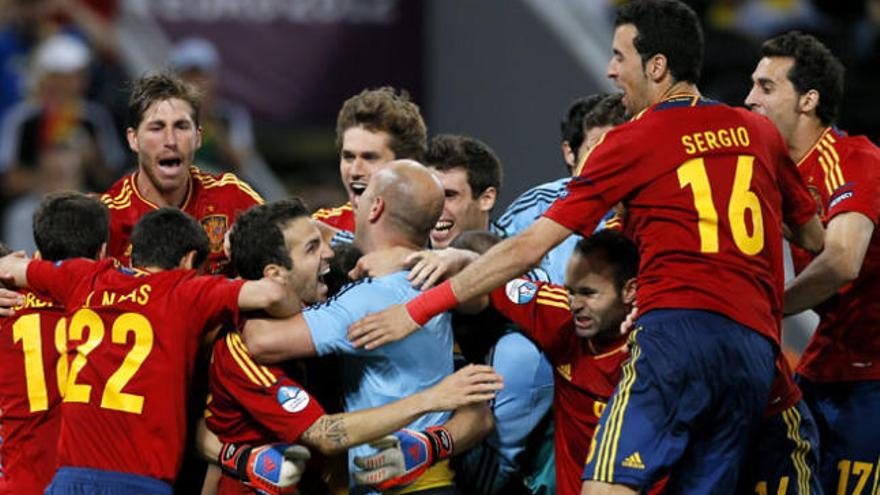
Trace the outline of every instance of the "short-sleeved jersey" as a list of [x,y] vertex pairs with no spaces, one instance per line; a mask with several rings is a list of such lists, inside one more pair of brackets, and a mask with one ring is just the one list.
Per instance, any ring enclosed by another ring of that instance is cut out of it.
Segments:
[[[54,471],[60,422],[60,392],[64,385],[66,361],[58,362],[66,347],[64,307],[56,301],[27,290],[21,290],[25,303],[15,309],[16,315],[0,319],[0,360],[3,364],[0,376],[0,453],[3,463],[3,471],[0,477],[0,494],[19,495],[42,494],[51,480]],[[34,466],[46,466],[35,470]]]
[[[296,443],[301,435],[324,414],[323,408],[302,386],[287,376],[281,368],[273,366],[262,366],[256,363],[248,352],[239,334],[233,329],[215,342],[209,371],[210,389],[206,419],[208,428],[223,442],[257,445],[279,442]],[[229,476],[224,475],[217,489],[220,495],[257,493]]]
[[[545,213],[549,208],[564,192],[571,178],[567,177],[536,186],[523,193],[509,205],[502,216],[490,225],[490,231],[504,238],[510,237],[518,234],[527,228]],[[571,235],[559,245],[549,251],[540,262],[539,266],[547,275],[548,280],[555,284],[564,284],[565,272],[569,258],[573,252],[577,243],[581,237],[577,235]],[[601,230],[605,228],[620,228],[621,221],[613,212],[609,212],[600,222],[596,230]]]
[[580,233],[589,234],[612,205],[622,201],[627,209],[627,233],[632,233],[640,254],[637,296],[640,314],[659,308],[699,309],[717,312],[768,337],[778,345],[783,281],[782,222],[799,227],[815,215],[815,203],[798,175],[782,137],[768,119],[743,109],[734,108],[687,94],[671,98],[654,105],[629,122],[608,131],[588,155],[578,174],[544,216]]
[[516,279],[490,293],[492,305],[519,326],[526,335],[533,339],[544,352],[555,369],[553,411],[554,415],[557,480],[557,490],[560,495],[575,495],[581,492],[581,479],[587,454],[600,416],[620,379],[622,362],[628,357],[624,336],[599,345],[588,339],[579,338],[575,332],[567,291],[561,286],[534,282],[524,279]]
[[68,355],[72,358],[64,397],[61,407],[63,419],[58,447],[58,465],[115,471],[145,476],[173,483],[181,462],[186,432],[186,407],[195,360],[204,330],[213,328],[224,321],[238,318],[238,295],[244,281],[232,281],[220,276],[198,276],[194,270],[170,270],[153,274],[119,266],[115,259],[96,262],[79,259],[65,261],[59,265],[42,261],[31,261],[27,271],[28,282],[36,290],[50,295],[68,309]]
[[[820,206],[820,217],[825,225],[840,213],[857,212],[874,222],[875,228],[858,277],[816,308],[820,322],[797,367],[797,372],[810,380],[822,382],[837,381],[874,380],[880,379],[880,292],[880,191],[880,150],[864,136],[849,136],[835,128],[827,128],[809,153],[798,163],[798,170]],[[792,246],[792,255],[796,272],[803,270],[814,256]]]
[[353,233],[355,232],[355,217],[352,204],[350,202],[338,207],[330,208],[323,208],[316,211],[312,214],[312,218],[337,229]]
[[[377,312],[394,304],[404,303],[419,294],[406,278],[407,272],[398,272],[387,276],[364,279],[342,288],[338,294],[324,303],[306,308],[303,313],[318,355],[338,354],[342,357],[344,366],[340,369],[346,411],[355,411],[387,404],[431,387],[453,371],[451,316],[447,312],[434,317],[418,331],[399,341],[373,350],[355,349],[346,338],[348,327],[368,314]],[[443,424],[449,416],[448,412],[427,413],[406,427],[418,430]],[[352,462],[354,455],[369,455],[375,451],[366,445],[349,449],[349,469],[354,470]],[[410,488],[427,489],[431,486],[419,486],[420,478]]]
[[[228,262],[223,251],[223,238],[239,213],[255,205],[263,203],[263,199],[248,185],[231,173],[216,176],[203,173],[194,165],[190,170],[187,193],[180,209],[195,218],[205,230],[210,241],[210,251],[205,269],[209,273],[222,273]],[[159,207],[143,197],[137,188],[136,181],[139,171],[118,180],[108,191],[101,195],[101,200],[110,210],[110,233],[108,245],[108,255],[116,258],[126,265],[130,264],[131,244],[131,236],[134,226],[143,215]]]

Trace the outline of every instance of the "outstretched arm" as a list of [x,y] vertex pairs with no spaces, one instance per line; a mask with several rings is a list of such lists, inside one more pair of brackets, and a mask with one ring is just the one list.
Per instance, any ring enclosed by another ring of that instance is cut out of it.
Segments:
[[300,303],[297,298],[296,294],[292,293],[280,284],[267,278],[245,282],[239,293],[238,303],[241,310],[246,311],[261,310],[265,311],[270,315],[277,318],[282,318],[290,316],[300,310]]
[[875,228],[873,222],[863,214],[855,212],[838,214],[829,222],[825,237],[824,250],[796,277],[786,285],[784,295],[784,314],[793,314],[814,307],[833,295],[837,290],[858,277]]
[[[431,411],[469,410],[468,406],[479,403],[484,404],[493,398],[502,385],[502,378],[494,372],[490,366],[480,365],[470,365],[445,378],[435,386],[387,405],[381,407],[352,412],[322,416],[309,429],[304,432],[301,438],[302,443],[316,448],[326,455],[338,453],[353,446],[376,440],[399,429],[416,420],[420,416]],[[468,418],[455,422],[453,427],[468,443],[473,434],[469,425],[458,424]]]
[[379,313],[367,316],[350,327],[348,336],[354,346],[370,349],[398,340],[417,330],[419,326],[435,315],[453,308],[459,303],[488,293],[493,289],[518,276],[522,275],[541,260],[547,252],[568,237],[573,231],[546,217],[541,217],[519,235],[506,239],[492,248],[448,281],[422,294],[406,305],[395,305]]
[[250,354],[260,363],[271,364],[282,362],[290,359],[316,356],[317,352],[309,327],[301,313],[284,319],[251,319],[246,322],[242,332],[242,336]]
[[0,274],[5,282],[11,283],[18,287],[28,287],[27,274],[27,270],[30,263],[31,259],[27,257],[24,252],[16,252],[0,258]]

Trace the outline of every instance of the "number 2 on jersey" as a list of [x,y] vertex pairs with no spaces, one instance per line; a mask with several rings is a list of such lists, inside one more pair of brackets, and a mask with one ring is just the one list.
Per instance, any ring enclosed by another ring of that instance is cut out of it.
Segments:
[[[152,350],[154,337],[152,326],[144,316],[136,313],[124,313],[114,321],[111,330],[111,340],[113,344],[126,345],[129,333],[134,333],[134,343],[120,366],[111,376],[105,385],[101,401],[102,408],[137,414],[142,414],[144,400],[143,396],[121,392],[125,386],[137,372]],[[88,334],[85,341],[77,347],[76,355],[71,365],[66,388],[65,402],[89,403],[91,396],[91,385],[77,383],[78,376],[87,363],[89,354],[103,341],[105,334],[105,326],[99,315],[91,309],[84,308],[76,312],[70,321],[69,336],[71,340],[79,340],[83,338],[84,331],[88,328]]]
[[[750,189],[754,166],[754,156],[743,155],[738,157],[733,185],[728,206],[728,218],[734,243],[741,252],[750,256],[759,253],[764,247],[763,217],[760,202],[756,194]],[[718,214],[713,198],[712,189],[703,158],[694,158],[683,163],[677,170],[680,188],[690,187],[693,194],[694,203],[698,216],[698,228],[702,253],[717,253],[719,249]],[[746,224],[746,212],[750,214],[752,222],[752,231],[750,235]]]

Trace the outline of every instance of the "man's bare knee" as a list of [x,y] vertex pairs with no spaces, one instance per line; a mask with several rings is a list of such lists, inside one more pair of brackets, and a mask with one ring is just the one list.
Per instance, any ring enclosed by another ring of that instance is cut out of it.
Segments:
[[619,484],[612,484],[596,481],[584,481],[582,487],[581,495],[638,495],[638,491],[628,486]]

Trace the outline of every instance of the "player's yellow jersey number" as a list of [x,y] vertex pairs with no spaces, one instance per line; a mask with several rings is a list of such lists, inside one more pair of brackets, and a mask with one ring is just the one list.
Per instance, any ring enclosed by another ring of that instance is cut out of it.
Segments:
[[[136,373],[152,351],[154,340],[154,333],[150,322],[142,315],[135,313],[123,313],[112,323],[110,339],[112,344],[124,345],[128,343],[129,335],[133,335],[133,344],[120,366],[110,377],[104,387],[100,405],[103,408],[137,414],[142,414],[144,401],[143,396],[123,392],[122,390]],[[85,334],[85,341],[77,346],[75,356],[71,364],[64,397],[64,402],[90,403],[92,386],[77,382],[78,375],[87,364],[89,354],[103,342],[106,333],[104,323],[96,312],[90,309],[85,308],[77,311],[70,320],[68,336],[72,340],[82,340]]]
[[[22,342],[22,350],[24,359],[26,386],[30,413],[48,410],[48,394],[43,357],[43,348],[41,326],[41,315],[37,313],[31,313],[18,318],[13,325],[13,343]],[[66,318],[60,318],[57,322],[54,333],[54,342],[56,350],[61,357],[57,360],[56,369],[57,384],[59,392],[63,393],[67,375],[67,361],[64,357],[66,350]]]
[[[875,465],[869,462],[863,462],[847,460],[839,460],[837,466],[839,473],[839,477],[836,495],[862,495],[863,493],[872,494],[878,493],[878,478],[880,478],[880,472],[874,474],[873,486],[869,486],[871,475],[875,468]],[[853,483],[851,483],[851,478],[855,478]],[[868,491],[864,492],[867,486]]]
[[[737,248],[746,255],[757,255],[764,247],[763,215],[758,197],[750,188],[754,167],[754,156],[743,155],[738,157],[733,185],[728,206],[728,218],[732,236]],[[719,249],[718,216],[709,179],[703,158],[694,158],[683,163],[677,170],[680,188],[690,187],[693,195],[695,208],[698,215],[698,228],[702,253],[717,253]],[[747,212],[751,216],[753,232],[749,233],[746,223]]]

